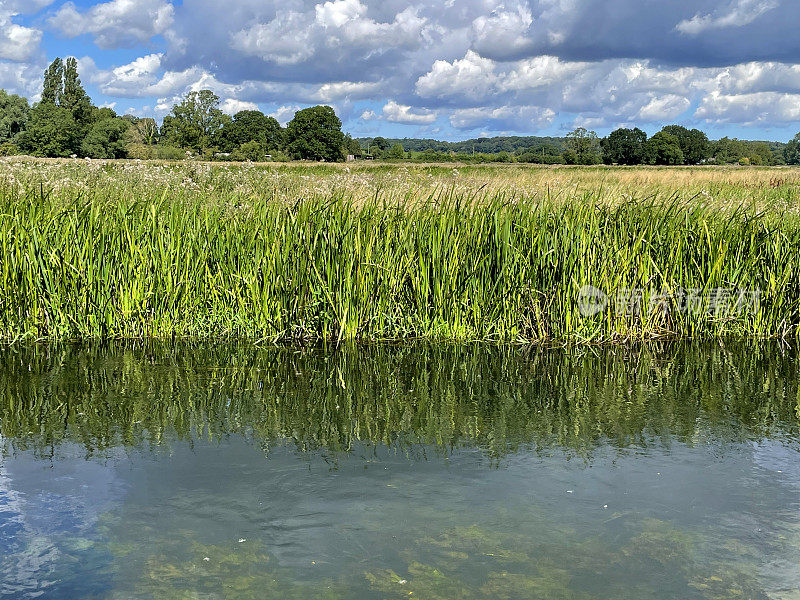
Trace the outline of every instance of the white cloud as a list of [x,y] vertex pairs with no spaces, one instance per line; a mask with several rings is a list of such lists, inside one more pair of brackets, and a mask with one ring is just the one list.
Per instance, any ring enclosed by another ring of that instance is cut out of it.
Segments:
[[528,34],[533,21],[532,13],[526,4],[518,2],[510,7],[503,4],[488,15],[481,15],[472,22],[472,30],[475,48],[482,54],[489,54],[495,57],[510,57],[516,54],[530,49],[532,40]]
[[25,96],[34,101],[38,100],[41,89],[42,73],[45,65],[19,63],[21,62],[0,61],[0,88],[4,89],[8,92]]
[[0,12],[0,59],[5,59],[20,62],[29,61],[39,50],[39,46],[42,36],[42,32],[37,29],[26,27],[16,24],[11,21],[11,14]]
[[273,62],[279,65],[292,65],[303,62],[314,55],[315,50],[311,37],[311,23],[306,15],[292,11],[278,13],[272,21],[263,24],[259,23],[234,34],[231,39],[231,47],[245,54],[258,57],[265,61]]
[[535,131],[549,126],[556,117],[556,112],[548,108],[529,106],[505,106],[501,107],[485,107],[462,109],[454,111],[450,118],[451,125],[458,129],[469,130],[489,126],[495,131]]
[[691,103],[688,98],[674,94],[668,94],[666,95],[653,97],[644,105],[640,108],[632,120],[642,122],[651,122],[668,121],[676,118],[689,109]]
[[753,22],[766,12],[773,10],[779,6],[778,0],[736,0],[725,9],[711,14],[696,14],[690,19],[680,21],[676,27],[677,30],[686,35],[697,35],[711,29],[719,29],[733,27],[742,27]]
[[358,0],[337,0],[326,2],[315,6],[316,21],[324,27],[342,27],[345,23],[360,18],[366,11],[366,7]]
[[334,82],[321,85],[314,95],[320,102],[330,102],[344,98],[350,98],[354,99],[367,98],[376,94],[382,86],[381,82]]
[[295,113],[301,109],[301,107],[296,105],[284,105],[267,115],[275,118],[283,127],[293,118]]
[[564,61],[552,56],[540,56],[520,61],[515,68],[504,77],[501,88],[505,90],[528,90],[561,84],[570,77],[590,68],[589,63]]
[[84,34],[91,34],[99,47],[105,49],[134,46],[138,43],[147,43],[152,37],[164,33],[173,21],[174,10],[172,5],[164,0],[112,0],[108,2],[95,5],[82,14],[72,2],[66,2],[48,22],[69,38]]
[[382,109],[382,114],[384,119],[391,122],[406,124],[429,124],[435,122],[436,118],[436,114],[432,111],[423,109],[414,110],[409,106],[399,104],[391,99]]
[[432,98],[459,97],[473,99],[483,99],[492,93],[495,81],[495,65],[494,61],[482,57],[472,50],[468,50],[463,59],[456,60],[449,62],[442,60],[435,61],[430,71],[418,79],[415,86],[416,91],[421,97]]
[[233,98],[226,98],[220,102],[220,108],[225,114],[233,115],[241,111],[248,110],[258,110],[258,106],[256,103],[244,101]]
[[744,94],[724,94],[714,91],[703,99],[695,114],[697,118],[713,123],[738,123],[748,125],[795,122],[800,120],[800,94],[796,94],[769,92],[763,92]]
[[104,94],[118,96],[137,96],[150,89],[159,79],[161,65],[163,54],[150,54],[136,59],[130,63],[114,68],[110,71],[94,78],[99,83]]

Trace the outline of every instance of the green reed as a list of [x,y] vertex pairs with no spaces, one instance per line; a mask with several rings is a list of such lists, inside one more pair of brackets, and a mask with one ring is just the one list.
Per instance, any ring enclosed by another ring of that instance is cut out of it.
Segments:
[[[795,336],[800,322],[800,218],[795,210],[737,202],[733,207],[679,194],[609,200],[602,187],[567,193],[526,194],[498,189],[465,190],[454,186],[422,191],[376,190],[370,198],[348,192],[347,188],[292,196],[293,180],[265,184],[252,175],[245,192],[211,172],[203,181],[180,186],[103,184],[101,171],[95,184],[80,188],[0,184],[0,337],[6,340],[175,337],[214,338],[244,337],[272,341],[437,339],[512,342],[570,341],[596,342],[657,337],[704,337]],[[595,317],[582,316],[578,308],[579,289],[590,284],[614,296],[622,290],[642,290],[641,311],[615,306]],[[717,289],[760,292],[758,310],[715,308],[712,295]],[[692,311],[680,310],[681,290],[692,290],[698,304]]]

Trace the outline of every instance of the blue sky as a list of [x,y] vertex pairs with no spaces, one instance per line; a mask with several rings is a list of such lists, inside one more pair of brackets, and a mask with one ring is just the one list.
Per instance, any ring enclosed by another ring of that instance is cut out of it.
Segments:
[[218,93],[227,112],[256,107],[286,122],[298,108],[322,103],[333,105],[347,130],[356,136],[427,137],[453,140],[490,135],[561,135],[579,125],[604,134],[619,126],[637,125],[650,133],[671,122],[701,128],[714,137],[787,140],[800,130],[800,11],[797,0],[424,0],[417,2],[390,0],[110,0],[0,0],[0,88],[37,100],[43,70],[54,57],[77,56],[83,81],[96,104],[159,119],[188,91],[209,88]]

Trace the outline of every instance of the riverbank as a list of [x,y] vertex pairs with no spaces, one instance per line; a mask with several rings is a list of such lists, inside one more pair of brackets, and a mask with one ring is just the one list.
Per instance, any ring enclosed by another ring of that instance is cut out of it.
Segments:
[[502,342],[563,342],[594,343],[655,338],[796,337],[800,318],[800,169],[684,168],[680,169],[534,168],[523,166],[290,165],[274,166],[79,161],[5,161],[0,169],[0,336],[7,341],[114,338],[247,338],[280,342],[417,339]]

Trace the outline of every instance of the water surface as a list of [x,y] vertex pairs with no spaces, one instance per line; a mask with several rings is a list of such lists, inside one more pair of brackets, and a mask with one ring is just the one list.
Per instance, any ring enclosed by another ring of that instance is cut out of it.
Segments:
[[800,356],[795,349],[776,345],[676,345],[619,350],[532,350],[445,346],[289,350],[238,345],[139,345],[8,348],[0,350],[0,598],[232,598],[505,598],[634,599],[800,598],[800,437],[798,427]]

